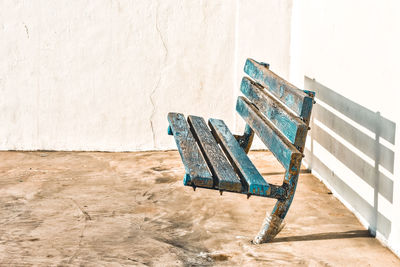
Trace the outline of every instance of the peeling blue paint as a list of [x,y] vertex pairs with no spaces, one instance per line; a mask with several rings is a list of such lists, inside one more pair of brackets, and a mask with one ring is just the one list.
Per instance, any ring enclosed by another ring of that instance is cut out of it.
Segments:
[[[306,137],[315,93],[307,90],[301,91],[272,72],[268,70],[269,65],[248,59],[244,67],[245,72],[257,82],[244,77],[241,84],[241,91],[249,99],[238,97],[236,109],[246,122],[246,127],[243,135],[234,137],[222,120],[210,119],[209,123],[212,135],[201,117],[189,116],[190,128],[182,114],[172,113],[168,115],[169,124],[168,134],[173,135],[184,164],[186,173],[183,180],[184,185],[195,187],[201,187],[223,191],[232,191],[248,195],[254,195],[268,197],[277,199],[268,222],[257,237],[256,242],[266,242],[273,239],[280,229],[280,225],[285,217],[292,203],[297,185]],[[267,183],[246,155],[251,145],[255,132],[286,170],[282,185],[278,186]],[[240,179],[241,187],[235,187],[229,184],[229,179],[223,183],[218,183],[219,179],[224,180],[220,175],[232,167]],[[217,147],[221,147],[226,155],[221,154]],[[296,113],[300,117],[294,116],[292,112]],[[225,155],[229,162],[227,166]],[[197,123],[201,121],[201,125]]]
[[190,175],[185,173],[184,179],[183,180],[183,184],[187,186],[191,186],[192,185]]

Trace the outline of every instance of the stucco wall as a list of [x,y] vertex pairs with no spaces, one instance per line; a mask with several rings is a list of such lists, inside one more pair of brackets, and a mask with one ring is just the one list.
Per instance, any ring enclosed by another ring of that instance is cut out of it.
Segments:
[[108,151],[162,149],[174,148],[174,143],[166,133],[166,115],[168,111],[175,111],[223,117],[229,122],[233,122],[232,104],[233,100],[232,91],[234,42],[235,6],[222,1],[143,1],[51,1],[3,2],[1,29],[1,47],[2,60],[1,67],[1,115],[0,149],[101,150]]
[[399,1],[328,1],[308,0],[294,6],[292,19],[300,26],[292,34],[292,43],[300,44],[292,50],[293,78],[299,84],[299,77],[303,77],[306,89],[317,91],[317,104],[314,109],[314,117],[307,147],[305,160],[312,169],[359,218],[364,224],[395,252],[400,255],[400,133],[399,85],[400,55],[400,25],[398,17],[400,6]]
[[[207,117],[223,118],[231,128],[235,129],[235,100],[238,93],[239,81],[235,78],[242,70],[245,57],[250,56],[271,62],[274,68],[286,74],[289,62],[287,53],[290,36],[286,21],[290,14],[287,1],[278,4],[274,1],[248,3],[244,1],[143,1],[59,1],[2,1],[0,11],[0,53],[2,59],[0,65],[0,149],[5,150],[87,150],[128,151],[176,148],[172,137],[166,135],[166,112],[175,111]],[[265,18],[272,22],[265,28]],[[279,38],[278,42],[270,40]]]
[[[236,49],[235,56],[236,60],[235,81],[235,98],[234,100],[236,104],[236,98],[240,93],[239,87],[242,77],[245,75],[243,71],[244,64],[247,58],[252,58],[256,60],[265,62],[270,64],[270,69],[281,76],[287,79],[289,78],[290,56],[290,43],[291,23],[292,1],[258,0],[254,1],[238,0],[236,36]],[[236,129],[239,133],[243,131],[245,123],[236,112]],[[265,149],[266,147],[256,135],[251,149]]]

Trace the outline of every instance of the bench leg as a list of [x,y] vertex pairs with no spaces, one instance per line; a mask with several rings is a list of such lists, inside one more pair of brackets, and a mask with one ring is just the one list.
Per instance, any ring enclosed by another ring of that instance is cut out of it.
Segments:
[[251,147],[254,136],[254,132],[251,127],[247,124],[246,124],[244,132],[244,134],[240,136],[238,135],[234,135],[236,139],[239,143],[239,145],[243,148],[246,153],[247,154]]
[[266,218],[265,218],[261,229],[253,241],[254,244],[259,244],[268,242],[272,240],[283,228],[285,224],[283,222],[292,202],[297,185],[298,175],[292,178],[292,185],[288,193],[289,193],[285,200],[278,200],[273,209],[271,214],[267,213]]

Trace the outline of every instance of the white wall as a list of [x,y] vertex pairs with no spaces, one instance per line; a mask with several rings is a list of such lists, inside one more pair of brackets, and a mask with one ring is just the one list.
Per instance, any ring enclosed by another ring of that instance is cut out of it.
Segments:
[[172,138],[166,135],[167,122],[166,117],[168,110],[208,116],[212,113],[232,122],[234,114],[230,110],[233,100],[232,92],[234,41],[235,6],[221,1],[142,1],[20,1],[2,1],[0,34],[2,62],[0,72],[1,112],[0,149],[109,150],[107,151],[162,149],[175,147]]
[[314,119],[306,153],[306,161],[313,170],[360,219],[364,224],[395,252],[400,255],[400,115],[399,103],[400,37],[400,3],[396,1],[330,1],[308,0],[294,6],[292,19],[297,20],[299,26],[292,34],[292,43],[299,43],[298,47],[292,50],[292,78],[298,85],[299,77],[305,77],[305,88],[317,91],[317,104],[314,110]]
[[[265,62],[270,64],[270,69],[281,76],[287,79],[289,78],[290,56],[290,41],[291,23],[292,1],[258,0],[254,1],[238,0],[236,36],[236,51],[235,55],[236,59],[235,84],[235,96],[234,100],[236,105],[236,98],[240,93],[239,87],[242,77],[245,75],[243,71],[244,65],[247,58],[252,58],[256,60]],[[236,129],[238,133],[242,132],[245,124],[242,118],[236,112]],[[265,149],[266,147],[256,135],[251,149]]]
[[280,71],[286,75],[288,68],[289,29],[287,21],[290,15],[290,1],[259,1],[252,3],[244,1],[164,1],[160,0],[110,1],[1,1],[0,6],[0,94],[0,150],[89,150],[128,151],[176,148],[173,139],[166,134],[167,123],[166,116],[169,110],[209,117],[223,118],[231,128],[235,129],[235,100],[238,93],[239,80],[235,78],[242,69],[246,55],[261,60],[269,60],[275,70]]

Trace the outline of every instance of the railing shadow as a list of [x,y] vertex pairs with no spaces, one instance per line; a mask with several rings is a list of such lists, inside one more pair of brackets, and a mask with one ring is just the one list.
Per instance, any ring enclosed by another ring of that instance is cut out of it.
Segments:
[[305,77],[305,89],[316,92],[317,103],[314,107],[311,123],[310,139],[311,143],[305,151],[306,156],[305,160],[311,169],[315,171],[333,187],[337,193],[359,213],[369,224],[370,234],[375,235],[377,231],[387,238],[391,230],[391,220],[383,215],[378,208],[379,194],[390,206],[393,201],[393,181],[390,177],[394,168],[394,151],[389,147],[395,144],[395,136],[396,124],[381,116],[379,112],[374,112],[350,100],[312,79]]

